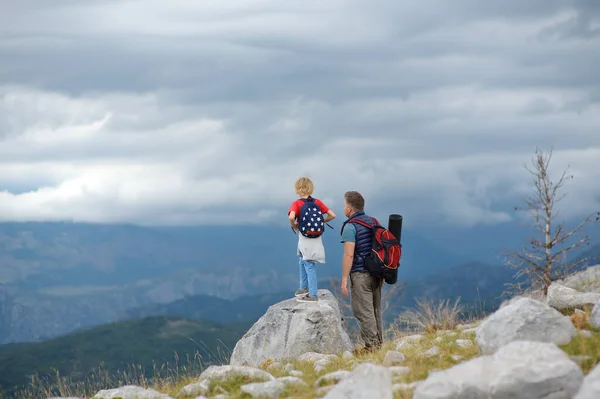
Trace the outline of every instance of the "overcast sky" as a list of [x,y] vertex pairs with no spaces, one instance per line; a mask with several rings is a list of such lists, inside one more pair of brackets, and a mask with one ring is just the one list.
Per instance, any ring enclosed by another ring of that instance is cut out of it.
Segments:
[[366,197],[368,210],[396,210],[416,220],[467,224],[507,222],[513,217],[512,206],[529,190],[531,178],[523,167],[538,147],[554,146],[553,170],[558,173],[569,163],[575,179],[568,182],[563,216],[579,216],[600,208],[600,0],[513,0],[497,1],[465,0],[223,1],[0,0],[0,220],[61,220],[151,223],[232,223],[255,219],[282,219],[293,197],[294,179],[305,174],[314,179],[317,196],[326,200],[341,217],[344,190],[360,190]]

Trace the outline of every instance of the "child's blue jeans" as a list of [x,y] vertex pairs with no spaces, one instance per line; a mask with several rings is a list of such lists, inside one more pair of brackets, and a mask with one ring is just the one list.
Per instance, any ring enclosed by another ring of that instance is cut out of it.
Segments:
[[299,258],[300,282],[300,289],[309,289],[309,294],[312,298],[317,296],[317,287],[316,266],[315,262],[303,260],[301,255]]

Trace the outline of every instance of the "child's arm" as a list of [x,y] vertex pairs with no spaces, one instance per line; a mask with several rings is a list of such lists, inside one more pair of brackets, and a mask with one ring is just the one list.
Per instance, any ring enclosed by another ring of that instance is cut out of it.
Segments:
[[330,208],[327,213],[327,217],[324,219],[324,223],[327,223],[336,218],[336,215]]
[[298,228],[295,219],[296,219],[296,215],[295,211],[290,211],[289,214],[289,221],[292,228],[296,231],[298,230]]

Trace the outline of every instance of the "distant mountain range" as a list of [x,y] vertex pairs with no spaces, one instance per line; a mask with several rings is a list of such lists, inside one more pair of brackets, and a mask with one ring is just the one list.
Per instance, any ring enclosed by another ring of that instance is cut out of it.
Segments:
[[[297,239],[289,229],[277,225],[263,226],[144,227],[127,225],[105,225],[74,223],[0,223],[0,343],[40,341],[98,325],[144,316],[170,314],[227,323],[251,320],[259,317],[269,304],[291,295],[297,287],[298,273],[295,252]],[[402,237],[403,255],[399,279],[408,282],[401,305],[412,306],[414,296],[423,294],[446,297],[477,295],[477,300],[495,297],[510,275],[500,267],[486,266],[473,256],[452,252],[454,235],[430,241],[405,226]],[[328,284],[328,279],[340,277],[342,248],[338,230],[329,230],[324,237],[328,263],[318,266],[318,277]]]

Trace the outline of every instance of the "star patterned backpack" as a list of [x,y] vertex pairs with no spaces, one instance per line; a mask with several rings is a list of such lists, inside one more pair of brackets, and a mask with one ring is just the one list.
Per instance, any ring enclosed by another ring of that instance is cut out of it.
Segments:
[[315,202],[313,198],[309,196],[307,199],[301,199],[304,203],[301,208],[298,216],[298,227],[299,231],[304,237],[311,238],[315,238],[319,237],[323,234],[325,225],[324,221],[324,217],[319,207]]

